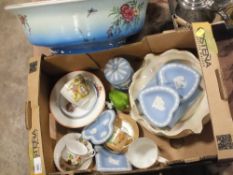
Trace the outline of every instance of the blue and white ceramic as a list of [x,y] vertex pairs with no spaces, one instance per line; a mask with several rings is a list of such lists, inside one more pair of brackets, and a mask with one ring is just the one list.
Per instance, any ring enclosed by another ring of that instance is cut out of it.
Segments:
[[105,143],[111,136],[113,132],[114,122],[116,115],[114,111],[112,110],[107,110],[100,114],[96,121],[85,128],[84,129],[82,133],[82,137],[87,140],[90,140],[92,143],[97,145]]
[[165,127],[172,123],[174,119],[174,115],[178,108],[180,103],[180,99],[176,91],[168,87],[159,86],[155,86],[155,87],[146,88],[139,93],[139,97],[138,98],[143,112],[145,116],[150,123],[156,127]]
[[128,171],[132,170],[132,167],[128,161],[125,155],[126,154],[115,154],[109,151],[102,147],[98,146],[95,147],[96,153],[95,159],[96,161],[96,167],[97,171],[104,172],[115,172],[124,171]]
[[30,42],[34,45],[45,46],[53,49],[54,52],[59,53],[84,53],[116,47],[124,43],[126,37],[133,35],[140,31],[144,23],[144,22],[148,0],[72,0],[48,0],[44,1],[34,2],[8,6],[4,8],[13,12],[19,19]]
[[200,80],[201,78],[199,73],[190,67],[187,66],[183,64],[177,63],[169,63],[165,65],[158,71],[158,80],[160,85],[163,86],[167,86],[172,88],[176,91],[177,91],[180,97],[182,102],[186,101],[195,93],[199,86]]
[[128,89],[129,85],[131,82],[132,76],[134,71],[129,62],[125,59],[121,57],[116,57],[118,58],[114,58],[109,61],[108,62],[105,67],[104,72],[105,77],[112,86],[118,89]]

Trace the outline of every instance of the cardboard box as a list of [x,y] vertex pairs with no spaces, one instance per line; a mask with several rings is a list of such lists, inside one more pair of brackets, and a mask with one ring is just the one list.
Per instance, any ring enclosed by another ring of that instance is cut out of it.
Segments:
[[[53,162],[53,150],[58,139],[68,132],[79,132],[79,129],[74,130],[63,127],[56,123],[49,111],[49,100],[50,92],[57,80],[63,75],[71,71],[83,69],[96,72],[105,84],[107,84],[102,75],[98,70],[102,68],[109,59],[115,56],[126,55],[135,66],[140,64],[146,54],[151,53],[158,54],[173,48],[184,50],[198,51],[201,64],[206,85],[211,117],[211,122],[205,125],[204,129],[200,135],[191,135],[182,139],[172,140],[162,137],[155,136],[142,127],[141,135],[152,138],[159,146],[161,155],[169,160],[169,168],[176,164],[187,164],[195,162],[204,161],[229,160],[233,159],[233,144],[232,140],[233,130],[233,124],[226,93],[224,94],[224,87],[221,78],[221,71],[217,54],[217,48],[212,34],[211,27],[208,23],[198,23],[193,25],[193,31],[173,31],[157,35],[148,36],[141,41],[133,44],[122,46],[122,47],[92,54],[74,55],[64,55],[40,56],[41,53],[47,53],[47,50],[35,48],[35,57],[31,59],[29,64],[30,68],[28,79],[28,99],[26,107],[26,125],[29,132],[29,149],[31,174],[62,174],[57,172]],[[139,170],[135,169],[130,172],[125,172],[105,173],[107,174],[133,174],[151,172],[167,168],[162,166],[155,166],[145,170]],[[85,173],[104,174],[104,173],[96,172],[94,166]],[[75,172],[67,172],[64,174],[72,174]]]

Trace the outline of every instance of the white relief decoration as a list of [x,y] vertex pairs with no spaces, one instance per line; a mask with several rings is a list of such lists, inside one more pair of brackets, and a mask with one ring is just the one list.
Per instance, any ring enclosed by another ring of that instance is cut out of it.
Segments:
[[178,76],[174,78],[173,81],[175,85],[176,90],[177,89],[184,88],[187,86],[187,83],[184,77],[185,76]]
[[165,109],[165,103],[163,99],[161,97],[157,96],[154,101],[152,105],[152,107],[160,111],[164,111]]
[[97,129],[95,128],[94,128],[89,132],[94,135],[95,134],[97,133]]
[[102,132],[100,136],[103,138],[104,137],[108,134],[107,133],[105,130],[104,132]]
[[113,158],[114,157],[109,156],[108,159],[109,163],[111,163],[113,165],[119,165],[120,163],[120,161]]
[[106,119],[102,122],[102,126],[103,124],[104,126],[108,125],[109,121],[110,120]]

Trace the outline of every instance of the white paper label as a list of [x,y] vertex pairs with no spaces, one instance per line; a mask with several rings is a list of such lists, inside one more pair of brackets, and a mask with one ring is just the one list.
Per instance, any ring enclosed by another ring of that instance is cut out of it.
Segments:
[[34,159],[34,174],[42,174],[42,169],[41,158],[39,157],[35,158]]

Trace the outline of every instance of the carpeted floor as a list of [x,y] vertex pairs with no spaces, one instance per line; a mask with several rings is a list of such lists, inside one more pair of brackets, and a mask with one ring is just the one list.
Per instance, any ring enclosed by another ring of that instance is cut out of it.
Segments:
[[5,5],[15,3],[24,2],[27,0],[1,0],[0,3],[0,95],[0,130],[0,167],[1,171],[0,174],[9,175],[28,175],[28,139],[27,132],[25,128],[24,119],[24,108],[27,90],[27,77],[28,68],[27,64],[28,58],[32,57],[32,47],[27,41],[24,35],[20,25],[15,16],[8,12],[3,9]]

